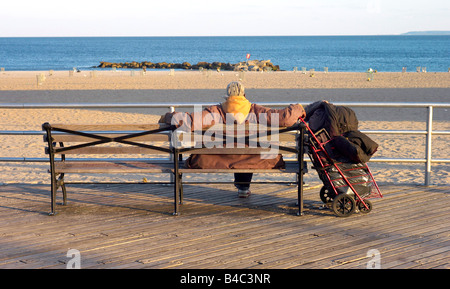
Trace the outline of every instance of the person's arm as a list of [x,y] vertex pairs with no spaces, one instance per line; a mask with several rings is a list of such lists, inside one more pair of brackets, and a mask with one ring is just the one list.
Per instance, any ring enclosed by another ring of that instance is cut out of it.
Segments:
[[223,123],[222,118],[216,106],[211,106],[199,112],[188,113],[184,112],[177,112],[167,113],[160,118],[159,122],[178,126],[181,130],[186,131],[193,131],[196,129],[202,129],[218,123]]
[[280,127],[288,127],[294,125],[300,117],[305,118],[306,114],[301,104],[292,104],[287,107],[283,109],[272,109],[268,108],[255,104],[255,110],[258,117],[258,123],[259,121],[260,113],[264,113],[267,117],[267,125],[271,125],[274,116],[278,116],[278,122]]

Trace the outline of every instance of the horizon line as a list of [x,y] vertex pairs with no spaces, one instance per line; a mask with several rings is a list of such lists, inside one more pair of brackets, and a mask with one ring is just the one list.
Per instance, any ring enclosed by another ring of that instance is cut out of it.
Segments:
[[232,37],[341,37],[346,36],[344,37],[353,36],[414,36],[416,35],[394,34],[352,34],[332,35],[328,35],[324,34],[322,35],[316,34],[318,35],[152,35],[154,36],[149,35],[145,36],[141,35],[125,36],[124,35],[96,36],[93,35],[89,36],[80,35],[74,36],[39,36],[0,36],[0,38],[120,38],[118,37],[126,38],[139,37],[144,38],[172,37]]
[[450,30],[427,30],[419,31],[410,31],[401,33],[383,34],[323,34],[301,35],[295,35],[291,34],[285,35],[39,35],[17,36],[0,36],[0,38],[95,38],[115,38],[122,37],[124,38],[139,37],[143,38],[148,37],[148,38],[152,37],[156,38],[161,37],[320,37],[361,36],[446,36],[450,35]]

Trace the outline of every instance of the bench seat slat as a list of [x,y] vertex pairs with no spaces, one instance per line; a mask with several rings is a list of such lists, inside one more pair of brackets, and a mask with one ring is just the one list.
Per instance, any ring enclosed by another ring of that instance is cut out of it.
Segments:
[[[55,162],[55,173],[122,173],[126,172],[133,173],[168,173],[173,172],[173,165],[170,161],[157,163],[146,161],[120,161],[116,162],[108,161],[97,161],[81,162],[75,161],[71,162],[65,161],[67,162]],[[195,173],[193,174],[202,173],[294,173],[298,172],[298,167],[296,163],[286,162],[286,169],[244,169],[246,168],[238,169],[189,169],[184,167],[183,163],[180,163],[180,167],[179,172],[182,173]]]
[[118,154],[159,154],[163,155],[165,154],[169,155],[169,152],[164,152],[159,150],[147,148],[137,147],[132,146],[116,147],[111,147],[94,146],[90,147],[77,148],[72,150],[60,152],[55,152],[55,154],[65,154],[69,155],[78,154],[109,154],[113,155]]
[[173,163],[169,162],[163,163],[165,162],[155,163],[151,162],[135,161],[122,161],[118,162],[102,161],[98,161],[94,162],[88,161],[90,162],[55,162],[55,173],[59,174],[62,173],[169,173],[173,172]]
[[251,148],[248,147],[244,148],[193,148],[188,150],[188,151],[182,153],[187,154],[216,154],[220,155],[225,154],[225,155],[230,154],[237,154],[254,155],[258,154],[271,152],[271,148]]
[[185,169],[183,168],[178,170],[181,173],[295,173],[299,170],[292,169],[294,168],[288,169]]
[[180,173],[296,173],[299,171],[298,164],[295,162],[286,162],[286,165],[284,169],[245,169],[246,168],[238,169],[189,169],[182,167],[179,170]]
[[[200,154],[215,155],[213,154],[220,155],[248,155],[269,154],[290,153],[294,153],[286,150],[281,147],[275,148],[260,148],[262,147],[254,148],[247,147],[245,148],[193,148],[186,151],[182,151],[183,154]],[[292,150],[296,150],[295,146]]]

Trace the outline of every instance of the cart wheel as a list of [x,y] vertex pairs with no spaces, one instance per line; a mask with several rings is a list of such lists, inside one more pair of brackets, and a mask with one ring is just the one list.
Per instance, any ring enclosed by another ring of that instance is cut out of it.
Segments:
[[358,203],[358,208],[361,213],[365,214],[369,213],[372,209],[372,203],[368,200],[364,200],[364,202],[367,206],[368,208],[365,207],[362,201]]
[[328,187],[324,186],[323,186],[320,191],[320,198],[324,204],[332,202],[336,195],[334,191],[329,189]]
[[353,214],[356,208],[356,203],[352,196],[351,196],[347,194],[340,194],[335,198],[334,199],[332,204],[332,208],[335,214],[339,217],[347,217]]

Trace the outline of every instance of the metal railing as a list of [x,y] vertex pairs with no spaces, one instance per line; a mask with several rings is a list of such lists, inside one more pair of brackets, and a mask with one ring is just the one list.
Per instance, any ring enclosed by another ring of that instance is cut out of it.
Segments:
[[[404,103],[386,102],[382,103],[368,102],[333,102],[333,104],[351,107],[356,107],[373,108],[378,107],[401,108],[425,108],[428,112],[426,122],[426,130],[362,130],[365,134],[416,135],[426,135],[425,158],[372,158],[370,162],[393,163],[425,163],[425,178],[424,183],[426,186],[430,185],[431,171],[431,167],[432,163],[450,163],[450,159],[432,159],[432,135],[450,135],[450,131],[433,131],[433,114],[434,108],[450,108],[450,103]],[[116,103],[112,104],[98,103],[0,103],[0,109],[107,109],[119,109],[166,108],[170,111],[174,111],[177,108],[192,108],[196,106],[200,106],[205,107],[217,104],[218,103],[178,103],[174,104],[160,103]],[[7,157],[0,157],[0,162],[48,162],[48,158]],[[45,135],[44,131],[10,131],[0,130],[0,135],[16,135],[20,136],[33,135]],[[276,108],[277,107],[286,107],[291,103],[257,103],[263,106]],[[300,103],[304,106],[308,103]]]

